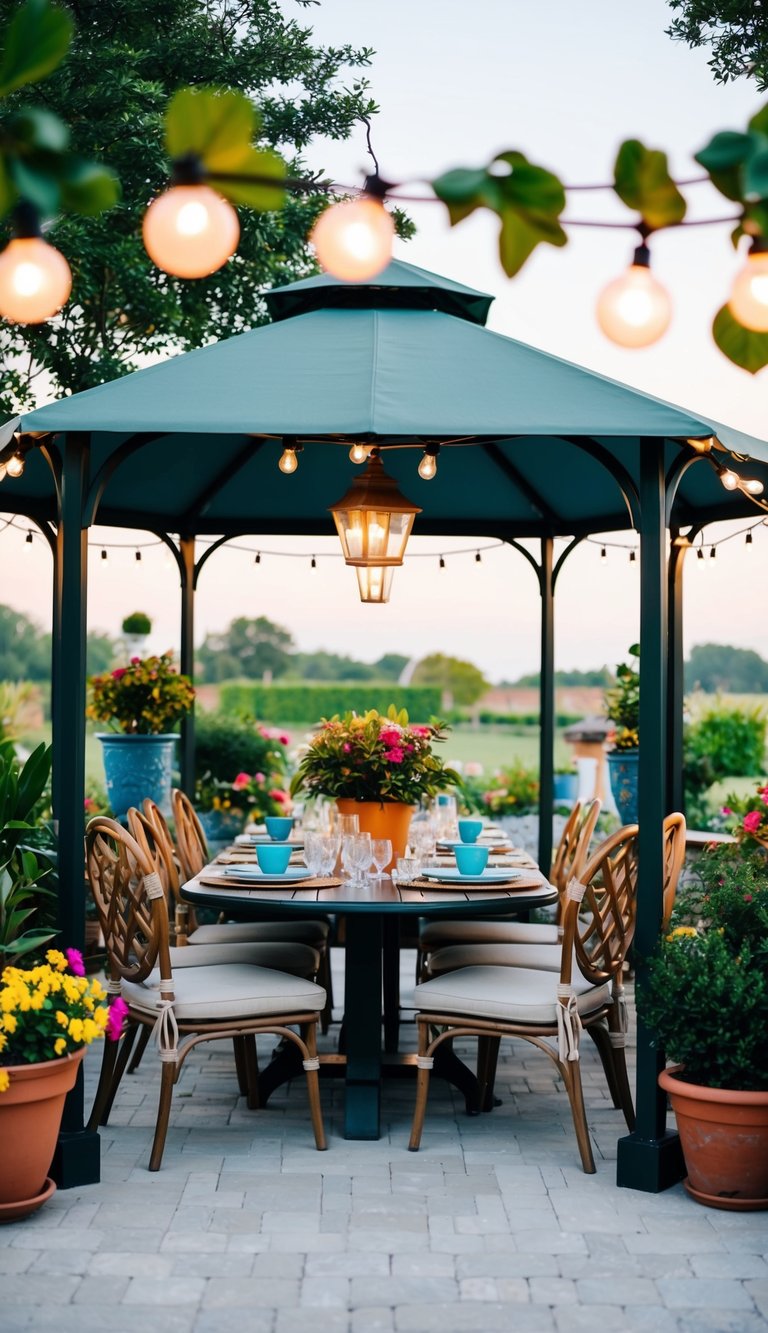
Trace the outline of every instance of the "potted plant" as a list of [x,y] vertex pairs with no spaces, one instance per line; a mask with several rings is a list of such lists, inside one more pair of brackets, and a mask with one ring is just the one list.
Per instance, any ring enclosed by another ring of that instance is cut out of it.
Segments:
[[191,710],[195,693],[189,678],[175,671],[170,653],[144,658],[132,657],[128,666],[89,678],[90,699],[86,716],[112,726],[112,732],[96,734],[102,745],[108,799],[115,817],[120,819],[131,806],[138,806],[148,796],[165,811],[169,812],[175,733],[169,730]]
[[556,766],[554,770],[554,787],[553,794],[555,802],[572,806],[576,801],[578,793],[579,777],[572,764],[561,766]]
[[758,847],[768,850],[768,782],[762,780],[758,784],[754,795],[744,798],[732,795],[727,797],[721,812],[727,817],[728,826],[735,837],[747,849]]
[[81,954],[72,948],[63,953],[56,949],[47,951],[45,963],[25,968],[6,966],[0,976],[0,1208],[0,1223],[15,1220],[37,1210],[55,1191],[55,1184],[47,1175],[55,1149],[66,1095],[72,1088],[86,1047],[107,1032],[116,1039],[119,1034],[123,1016],[122,1001],[116,1000],[108,1011],[105,992],[98,979],[86,977]]
[[[606,716],[614,723],[613,747],[608,754],[608,761],[611,789],[623,823],[637,823],[639,735],[639,699],[640,683],[639,668],[626,663],[620,663],[616,669],[616,685],[605,692],[604,703]],[[639,644],[633,644],[628,650],[631,657],[639,660],[640,652]]]
[[695,1200],[710,1206],[740,1210],[768,1208],[768,869],[764,852],[745,853],[739,846],[721,845],[704,852],[698,862],[700,885],[688,889],[677,904],[671,926],[648,965],[647,978],[638,988],[638,1011],[673,1064],[660,1074],[660,1085],[668,1092],[676,1117],[688,1174],[685,1187]]
[[432,743],[446,739],[446,729],[439,721],[423,725],[410,724],[407,712],[390,707],[386,716],[373,709],[361,716],[351,713],[323,720],[300,762],[290,788],[292,797],[299,791],[334,798],[341,813],[358,813],[361,830],[377,838],[390,838],[394,855],[388,869],[405,853],[412,814],[422,797],[461,785],[461,777],[432,752]]

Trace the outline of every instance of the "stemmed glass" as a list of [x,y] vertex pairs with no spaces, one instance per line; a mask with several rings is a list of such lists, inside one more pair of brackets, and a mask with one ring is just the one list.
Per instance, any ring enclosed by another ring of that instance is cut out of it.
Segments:
[[323,835],[307,831],[304,835],[304,862],[311,876],[318,876],[321,872],[324,851],[323,844]]
[[340,844],[340,838],[334,833],[316,835],[316,844],[320,850],[320,860],[318,873],[323,876],[329,876],[334,873],[339,854]]
[[393,851],[391,840],[387,839],[372,839],[371,844],[371,859],[376,872],[372,879],[377,880],[382,879],[384,870],[391,860]]
[[355,887],[361,883],[365,872],[371,863],[371,837],[367,832],[344,835],[342,842],[342,863],[349,876],[351,885]]

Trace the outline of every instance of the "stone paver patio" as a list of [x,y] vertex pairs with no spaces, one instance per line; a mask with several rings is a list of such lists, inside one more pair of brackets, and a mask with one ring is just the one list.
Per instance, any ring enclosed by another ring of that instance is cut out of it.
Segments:
[[[157,1097],[154,1062],[149,1051],[138,1074],[125,1079],[103,1139],[101,1184],[58,1193],[38,1215],[0,1230],[0,1330],[29,1329],[164,1333],[307,1333],[413,1333],[499,1330],[620,1333],[757,1333],[768,1328],[768,1214],[716,1211],[697,1206],[679,1186],[658,1196],[616,1189],[614,1157],[624,1121],[611,1105],[593,1045],[586,1038],[582,1050],[586,1097],[598,1171],[592,1178],[581,1173],[567,1102],[547,1058],[523,1042],[503,1043],[496,1091],[504,1101],[490,1116],[466,1118],[460,1097],[435,1080],[420,1153],[406,1151],[414,1088],[404,1081],[386,1084],[383,1138],[377,1143],[345,1142],[340,1136],[341,1088],[323,1084],[329,1151],[314,1152],[302,1083],[279,1090],[266,1110],[250,1113],[237,1097],[230,1046],[206,1045],[191,1056],[176,1092],[163,1167],[155,1176],[146,1171]],[[413,954],[403,955],[403,1000],[413,980]],[[92,1087],[100,1057],[95,1051],[86,1063]],[[260,1044],[260,1058],[267,1061],[274,1039]]]

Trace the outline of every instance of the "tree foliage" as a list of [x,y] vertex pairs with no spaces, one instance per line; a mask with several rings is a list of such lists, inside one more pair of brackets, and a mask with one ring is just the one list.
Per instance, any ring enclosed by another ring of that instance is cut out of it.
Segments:
[[[42,630],[36,622],[23,613],[0,603],[0,681],[21,681],[42,682],[51,680],[51,635]],[[87,637],[87,670],[89,674],[105,671],[112,665],[115,655],[115,643],[109,636],[97,631],[90,631]]]
[[200,670],[200,678],[216,682],[238,677],[260,679],[267,673],[276,676],[284,675],[288,668],[294,644],[291,632],[263,616],[255,619],[240,617],[231,622],[226,630],[218,634],[209,634],[197,651],[197,660]]
[[[280,212],[241,213],[242,238],[235,257],[210,278],[188,283],[168,277],[153,267],[141,243],[141,217],[149,201],[168,181],[162,119],[172,94],[186,84],[240,89],[255,99],[261,110],[260,148],[278,148],[293,172],[302,171],[301,152],[316,134],[344,139],[359,119],[375,110],[359,71],[370,63],[371,50],[315,45],[310,29],[285,14],[279,0],[166,0],[159,6],[137,0],[69,0],[75,28],[69,57],[41,86],[11,94],[12,109],[34,104],[62,116],[80,153],[108,162],[122,183],[122,201],[101,218],[59,216],[48,236],[70,261],[74,277],[73,298],[59,319],[43,326],[3,326],[0,332],[0,354],[7,367],[0,404],[5,414],[34,404],[38,377],[45,372],[55,391],[78,391],[127,373],[149,355],[192,348],[264,322],[267,314],[260,293],[267,286],[296,279],[315,270],[305,242],[309,228],[326,201],[323,195],[292,196]],[[17,7],[17,0],[0,0],[0,24],[8,20]]]
[[685,665],[684,683],[686,691],[698,689],[708,693],[726,692],[735,693],[753,693],[768,692],[768,663],[755,651],[722,644],[708,643],[694,646]]
[[716,82],[725,83],[744,75],[754,77],[761,92],[768,88],[768,10],[750,0],[668,0],[671,9],[679,13],[667,31],[672,38],[686,42],[692,48],[709,48],[711,53],[708,63]]
[[435,653],[425,657],[416,666],[412,678],[412,685],[437,685],[442,691],[452,694],[454,704],[469,705],[477,701],[488,688],[488,684],[481,670],[471,663],[451,656]]

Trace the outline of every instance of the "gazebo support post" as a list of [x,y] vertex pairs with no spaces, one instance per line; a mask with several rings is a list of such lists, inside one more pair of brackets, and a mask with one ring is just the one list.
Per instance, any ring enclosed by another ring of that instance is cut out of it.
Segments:
[[[183,534],[179,540],[179,559],[181,594],[180,654],[180,670],[194,679],[194,617],[196,580],[195,557],[195,537]],[[180,764],[181,786],[190,798],[194,798],[195,766],[195,725],[194,708],[182,722],[179,760]]]
[[[85,929],[85,886],[83,842],[85,774],[85,704],[87,581],[87,529],[84,518],[90,467],[90,435],[74,432],[64,437],[61,499],[54,565],[52,677],[53,813],[58,823],[58,946],[83,949]],[[84,1084],[81,1064],[73,1091],[67,1096],[61,1131],[50,1174],[63,1189],[100,1181],[100,1136],[84,1130]]]
[[552,861],[552,816],[554,800],[554,745],[555,723],[554,646],[554,580],[553,561],[554,543],[551,536],[541,538],[541,556],[539,568],[539,578],[541,605],[540,636],[540,749],[539,754],[540,788],[538,862],[545,874]]
[[667,682],[667,792],[668,809],[676,811],[684,811],[683,754],[684,664],[683,637],[683,571],[687,547],[673,544],[670,550],[667,579],[668,617],[668,642],[669,664]]
[[[641,577],[640,634],[641,653],[639,795],[639,881],[635,944],[637,960],[636,986],[639,992],[645,982],[645,970],[642,960],[650,956],[657,942],[661,923],[664,857],[662,822],[667,811],[665,786],[666,762],[667,691],[666,686],[668,621],[667,600],[665,489],[663,440],[643,437],[640,442]],[[664,1062],[663,1053],[651,1045],[651,1033],[638,1017],[637,1038],[636,1129],[618,1142],[617,1185],[655,1193],[681,1180],[684,1170],[678,1135],[666,1132],[666,1099],[656,1081]]]

